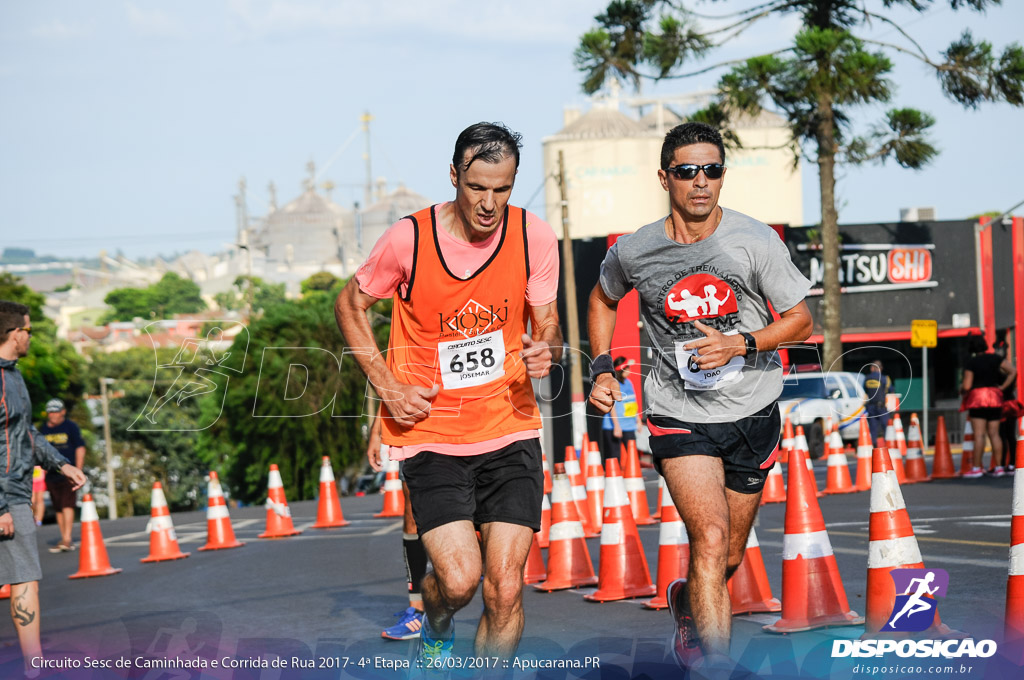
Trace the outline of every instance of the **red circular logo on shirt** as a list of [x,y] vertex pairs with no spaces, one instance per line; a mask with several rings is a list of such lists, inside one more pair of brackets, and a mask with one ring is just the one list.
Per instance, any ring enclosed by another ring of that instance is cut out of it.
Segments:
[[724,281],[712,275],[702,273],[683,278],[672,287],[665,299],[665,313],[667,318],[674,323],[681,323],[703,318],[716,317],[738,312],[736,297],[731,287]]

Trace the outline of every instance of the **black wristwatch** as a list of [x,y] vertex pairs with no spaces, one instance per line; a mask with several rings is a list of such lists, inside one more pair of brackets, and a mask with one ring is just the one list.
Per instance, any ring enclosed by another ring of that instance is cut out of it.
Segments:
[[758,352],[756,341],[752,334],[742,331],[738,333],[743,337],[746,351],[746,356],[752,356]]

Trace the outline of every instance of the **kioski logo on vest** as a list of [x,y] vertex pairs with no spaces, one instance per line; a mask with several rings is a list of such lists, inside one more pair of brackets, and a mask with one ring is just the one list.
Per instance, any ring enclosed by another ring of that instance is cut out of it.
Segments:
[[893,610],[886,625],[881,628],[881,632],[918,632],[926,630],[933,624],[937,607],[935,597],[945,597],[949,581],[948,573],[941,569],[896,569],[889,572],[894,582],[896,595]]
[[723,316],[738,313],[737,301],[733,290],[726,282],[713,275],[702,273],[683,278],[672,287],[665,299],[665,314],[669,321],[677,324],[700,319]]
[[439,317],[442,334],[441,338],[455,337],[456,333],[468,338],[494,330],[504,325],[508,316],[508,309],[507,304],[503,306],[485,305],[474,300],[470,299],[462,308],[447,315],[439,312]]

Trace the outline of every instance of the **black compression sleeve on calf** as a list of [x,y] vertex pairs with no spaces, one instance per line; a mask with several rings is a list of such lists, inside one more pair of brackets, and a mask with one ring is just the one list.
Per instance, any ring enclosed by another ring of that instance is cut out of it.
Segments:
[[610,373],[614,374],[615,369],[611,355],[607,353],[598,355],[592,362],[590,369],[590,379],[592,383],[596,380],[598,376],[604,373]]
[[410,595],[420,596],[421,583],[426,573],[427,563],[427,556],[422,542],[417,535],[403,534],[403,551],[406,567]]

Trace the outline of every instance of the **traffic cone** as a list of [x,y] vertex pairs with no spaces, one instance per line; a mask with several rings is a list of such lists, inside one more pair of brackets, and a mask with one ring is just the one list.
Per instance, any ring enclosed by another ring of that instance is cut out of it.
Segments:
[[150,550],[149,556],[140,560],[144,563],[172,560],[187,558],[190,553],[184,553],[180,551],[166,499],[160,481],[154,483],[151,495],[151,517],[146,529],[149,534]]
[[927,482],[931,481],[928,475],[926,466],[923,456],[923,444],[919,421],[916,413],[912,413],[910,424],[907,434],[906,449],[905,472],[909,482]]
[[81,514],[81,547],[78,571],[68,577],[72,579],[110,575],[122,572],[120,568],[115,569],[111,567],[100,529],[98,516],[92,494],[85,494],[82,499]]
[[814,491],[815,497],[821,497],[825,494],[819,490],[814,472],[813,465],[810,457],[809,450],[804,432],[802,426],[798,425],[796,428],[796,434],[794,438],[794,444],[791,452],[800,449],[804,454],[801,458],[801,462],[808,474]]
[[937,419],[935,438],[935,449],[933,458],[932,479],[943,479],[954,478],[960,475],[955,469],[950,448],[948,434],[944,417],[940,415]]
[[887,425],[885,437],[886,441],[886,448],[898,480],[901,484],[905,483],[906,479],[902,453],[898,447],[894,420],[890,419]]
[[258,535],[258,538],[281,538],[300,534],[302,532],[294,528],[290,511],[286,498],[280,473],[277,464],[271,464],[268,479],[268,497],[266,503],[267,516],[265,533]]
[[661,517],[663,497],[665,485],[664,478],[659,474],[659,481],[658,490],[655,513],[652,514],[652,518],[660,521]]
[[547,579],[547,574],[543,559],[539,542],[538,534],[534,533],[530,549],[524,571],[524,577],[523,582],[527,584],[539,583]]
[[540,548],[548,548],[549,544],[549,538],[551,523],[551,506],[549,500],[548,494],[544,493],[542,499],[541,528],[537,535]]
[[566,446],[566,453],[564,467],[570,482],[572,497],[576,506],[578,518],[582,525],[587,538],[600,536],[600,531],[596,529],[588,508],[587,497],[587,491],[580,464],[574,449]]
[[9,599],[11,595],[11,586],[8,584],[0,587],[0,599]]
[[837,426],[833,426],[829,439],[829,453],[827,461],[827,481],[825,493],[829,494],[852,493],[857,491],[852,482],[848,466],[848,462]]
[[208,492],[207,525],[208,536],[206,544],[197,550],[201,551],[239,547],[245,544],[236,539],[230,519],[228,510],[220,483],[216,472],[212,471],[209,474]]
[[862,413],[860,420],[860,425],[857,452],[856,487],[857,491],[865,491],[871,489],[872,452],[874,448],[871,441],[870,430],[866,414]]
[[636,525],[647,525],[654,524],[655,520],[651,518],[635,440],[630,440],[625,447],[624,457],[625,463],[621,465],[625,488],[628,494],[632,512]]
[[642,604],[645,608],[657,610],[669,607],[666,597],[667,586],[674,580],[687,577],[690,555],[688,536],[685,526],[669,493],[667,491],[662,499],[656,596]]
[[1012,504],[1011,537],[1006,603],[1004,636],[1006,641],[1016,646],[1018,654],[1017,663],[1021,662],[1020,647],[1024,641],[1024,419],[1022,419],[1016,443],[1014,481]]
[[542,447],[541,453],[542,455],[542,467],[544,475],[544,479],[543,494],[551,494],[552,484],[549,461]]
[[339,499],[331,462],[329,456],[323,456],[320,474],[318,510],[316,523],[311,528],[333,528],[345,526],[349,523],[344,518]]
[[592,522],[593,528],[597,531],[601,530],[603,523],[603,515],[605,484],[605,478],[602,463],[601,454],[598,447],[594,446],[587,454],[587,474],[585,483],[587,498],[587,510]]
[[960,472],[961,476],[971,471],[973,467],[980,467],[981,461],[984,451],[979,452],[976,457],[974,454],[975,448],[973,429],[969,418],[965,418],[965,424],[962,444],[961,467]]
[[786,492],[780,464],[776,461],[770,468],[767,476],[760,503],[762,505],[772,503],[785,502],[786,498]]
[[918,482],[907,475],[906,468],[908,457],[908,449],[905,434],[899,413],[897,411],[893,416],[893,424],[895,437],[896,447],[899,453],[899,464],[897,468],[894,460],[893,463],[897,473],[897,476],[901,485],[916,483]]
[[596,591],[583,597],[588,601],[603,602],[639,597],[648,597],[657,594],[651,578],[643,547],[630,507],[629,500],[617,461],[612,458],[607,461],[606,482],[607,486],[604,501],[603,528],[601,538],[598,587]]
[[794,447],[788,472],[788,498],[786,506],[783,552],[782,615],[778,621],[763,628],[768,632],[788,633],[830,626],[859,625],[865,620],[850,609],[821,511],[805,471],[805,447],[799,444],[802,435],[798,427],[797,443]]
[[386,474],[384,486],[384,493],[383,506],[381,512],[374,515],[375,518],[385,518],[402,517],[404,513],[405,498],[400,477],[400,462],[396,460],[389,460],[386,465]]
[[748,535],[745,553],[742,562],[727,583],[733,615],[782,611],[782,604],[772,594],[762,555],[753,526]]
[[579,520],[570,483],[563,464],[556,464],[553,479],[552,502],[552,523],[550,531],[550,542],[548,550],[547,580],[542,583],[534,585],[536,589],[547,592],[597,584],[598,580],[594,572],[584,536],[583,527]]
[[[924,569],[924,565],[907,511],[901,489],[887,449],[876,448],[873,453],[873,479],[870,503],[868,562],[866,593],[865,633],[861,638],[875,638],[894,613],[897,593],[890,572],[897,569]],[[949,637],[953,632],[941,622],[936,608],[934,624],[921,636],[926,637]]]
[[788,464],[789,455],[794,445],[794,431],[792,423],[789,416],[787,415],[784,420],[784,426],[781,444],[781,463]]

